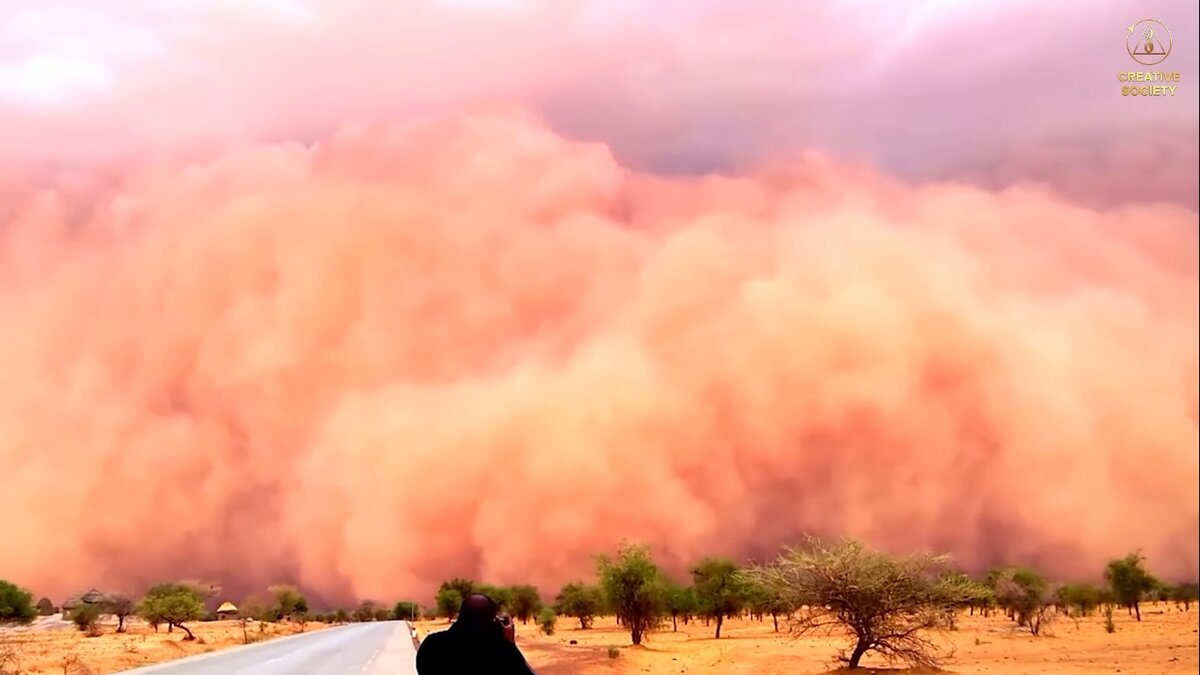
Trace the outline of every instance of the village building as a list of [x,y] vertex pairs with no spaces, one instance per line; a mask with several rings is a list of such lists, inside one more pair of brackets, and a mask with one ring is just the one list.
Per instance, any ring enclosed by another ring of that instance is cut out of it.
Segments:
[[228,601],[224,601],[216,610],[216,614],[219,619],[228,619],[235,618],[237,615],[239,610],[234,604]]
[[107,595],[95,589],[91,589],[85,593],[73,596],[67,599],[62,605],[62,618],[65,620],[70,620],[73,612],[83,606],[87,605],[104,606],[108,601]]

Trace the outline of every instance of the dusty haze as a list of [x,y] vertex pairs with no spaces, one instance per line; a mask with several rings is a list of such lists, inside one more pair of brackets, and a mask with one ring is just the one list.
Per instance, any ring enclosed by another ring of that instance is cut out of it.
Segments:
[[132,589],[160,578],[213,577],[238,590],[291,579],[325,599],[421,597],[450,575],[553,586],[591,571],[590,555],[626,538],[648,541],[672,569],[702,554],[760,555],[806,531],[855,535],[896,550],[936,545],[970,566],[1029,560],[1058,575],[1093,577],[1106,559],[1140,545],[1167,577],[1195,577],[1197,570],[1198,244],[1195,211],[1171,204],[1085,209],[1034,187],[994,193],[951,183],[910,185],[867,168],[809,153],[738,177],[666,178],[622,168],[605,145],[571,142],[526,113],[491,111],[425,123],[346,128],[312,146],[261,143],[188,165],[163,163],[43,181],[5,180],[0,252],[0,463],[5,467],[6,545],[0,548],[0,573],[49,595],[97,585]]
[[[952,550],[969,566],[1031,561],[1058,575],[1094,577],[1106,559],[1140,545],[1167,577],[1198,576],[1198,270],[1200,7],[1161,0],[835,0],[797,3],[792,0],[176,0],[0,0],[0,435],[5,504],[0,574],[56,598],[94,586],[137,592],[161,578],[219,578],[232,596],[291,580],[323,602],[422,596],[454,574],[553,587],[591,572],[590,555],[628,538],[648,541],[673,571],[702,553],[761,556],[807,532],[857,535],[898,551],[926,545]],[[1125,26],[1147,14],[1165,22],[1175,42],[1165,69],[1182,73],[1177,97],[1122,98],[1116,74],[1136,67],[1125,50]]]

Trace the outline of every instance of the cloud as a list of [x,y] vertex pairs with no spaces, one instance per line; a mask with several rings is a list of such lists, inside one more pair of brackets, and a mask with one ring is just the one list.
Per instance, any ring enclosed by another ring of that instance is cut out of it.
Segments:
[[805,531],[856,535],[897,551],[927,545],[950,549],[969,567],[1029,560],[1064,578],[1094,576],[1106,559],[1140,545],[1168,578],[1197,575],[1198,277],[1196,211],[1168,204],[1085,208],[1037,187],[992,191],[952,182],[915,184],[816,152],[727,176],[674,177],[628,168],[606,144],[571,141],[530,114],[503,112],[344,128],[311,144],[263,143],[222,150],[203,162],[154,161],[108,173],[0,181],[6,225],[0,238],[0,456],[9,503],[29,505],[5,525],[18,547],[0,547],[3,574],[51,595],[97,584],[127,589],[178,576],[218,578],[233,592],[291,579],[328,601],[425,595],[453,574],[549,587],[589,573],[590,555],[628,538],[648,541],[673,571],[702,554],[759,555]]
[[[993,165],[1020,166],[1012,157],[1040,154],[1047,145],[1067,145],[1087,153],[1119,154],[1145,134],[1171,139],[1186,158],[1196,155],[1198,9],[1171,3],[1092,2],[1006,3],[840,1],[797,4],[780,0],[629,2],[384,2],[380,0],[149,3],[111,0],[101,8],[57,1],[22,10],[0,33],[0,71],[20,74],[36,59],[53,59],[66,41],[74,51],[72,77],[8,76],[8,90],[25,92],[0,105],[0,138],[10,162],[62,164],[168,152],[197,152],[254,140],[314,140],[349,122],[376,122],[457,111],[466,106],[501,103],[531,107],[567,135],[607,143],[622,161],[637,168],[693,174],[734,168],[809,148],[862,158],[908,177],[954,179],[963,165],[996,177]],[[1121,97],[1117,73],[1135,67],[1124,50],[1125,27],[1147,12],[1167,23],[1177,44],[1168,67],[1183,73],[1179,96],[1152,100]],[[1138,174],[1111,174],[1059,186],[1091,204],[1159,198],[1195,207],[1196,167],[1185,163],[1170,167],[1184,188],[1162,189]],[[81,73],[106,73],[103,88]],[[30,87],[52,87],[54,96],[30,94]],[[1055,182],[1058,176],[1034,170],[1033,178]]]

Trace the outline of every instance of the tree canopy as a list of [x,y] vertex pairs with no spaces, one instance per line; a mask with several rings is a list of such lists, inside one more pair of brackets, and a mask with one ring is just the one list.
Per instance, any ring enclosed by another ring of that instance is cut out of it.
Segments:
[[398,601],[394,606],[392,612],[392,619],[411,621],[420,618],[421,612],[418,603],[410,601]]
[[537,588],[531,585],[517,585],[510,589],[511,604],[509,608],[513,616],[524,624],[537,616],[542,608],[543,604]]
[[634,645],[640,645],[646,633],[658,626],[666,612],[666,582],[660,570],[651,557],[649,548],[643,545],[623,545],[614,558],[602,555],[597,558],[600,585],[610,605],[623,625],[628,628]]
[[726,617],[740,613],[746,603],[750,585],[738,574],[739,568],[733,561],[721,558],[705,558],[691,571],[693,582],[693,589],[697,609],[700,613],[713,619],[716,626],[714,637],[719,639],[723,622]]
[[26,624],[32,622],[37,617],[37,610],[33,602],[31,593],[8,581],[0,579],[0,624]]
[[580,623],[580,629],[587,629],[591,627],[595,616],[601,613],[603,604],[603,597],[599,588],[583,584],[582,582],[575,582],[564,585],[557,597],[555,605],[557,614],[576,618]]
[[435,602],[439,616],[443,616],[449,620],[453,620],[457,615],[461,607],[463,600],[463,596],[460,591],[454,588],[443,586],[437,593],[435,597]]
[[1136,616],[1137,621],[1141,621],[1140,604],[1144,594],[1155,588],[1157,582],[1144,568],[1144,557],[1138,550],[1121,558],[1110,561],[1105,570],[1105,579],[1109,584],[1117,602],[1122,606],[1131,610]]
[[858,668],[864,655],[872,650],[891,661],[901,661],[920,666],[935,667],[939,660],[939,651],[926,632],[940,626],[948,612],[986,593],[985,589],[962,575],[944,573],[950,562],[949,556],[920,553],[896,559],[850,539],[828,542],[810,538],[802,547],[788,548],[772,563],[747,570],[744,577],[792,606],[801,608],[792,625],[793,630],[800,633],[831,628],[840,629],[851,639],[851,647],[837,656],[851,668]]
[[295,586],[283,584],[271,586],[268,590],[275,601],[275,619],[280,620],[288,620],[298,613],[304,613],[308,612],[307,599]]
[[147,592],[139,606],[139,614],[152,624],[165,623],[172,627],[178,627],[186,633],[185,640],[195,640],[194,635],[184,622],[205,619],[206,613],[204,605],[205,591],[192,584],[182,583],[162,583],[154,586]]

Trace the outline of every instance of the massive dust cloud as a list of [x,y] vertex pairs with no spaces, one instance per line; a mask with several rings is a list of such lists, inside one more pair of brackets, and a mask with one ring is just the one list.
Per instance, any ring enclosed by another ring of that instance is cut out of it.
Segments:
[[951,182],[912,184],[817,154],[739,175],[669,178],[624,168],[604,145],[570,141],[526,113],[466,114],[418,124],[347,127],[315,144],[259,144],[189,164],[145,164],[106,175],[61,175],[55,183],[7,181],[0,239],[0,451],[7,513],[0,571],[40,593],[62,594],[93,586],[131,589],[163,578],[212,578],[235,590],[292,580],[329,602],[425,595],[454,575],[551,587],[591,573],[591,555],[628,540],[646,541],[673,571],[704,553],[759,557],[807,532],[857,536],[890,550],[942,547],[971,569],[1004,562],[1034,562],[1059,575],[1093,578],[1107,558],[1140,546],[1165,576],[1196,576],[1198,283],[1196,212],[1169,204],[1088,209],[1037,187],[990,191]]

